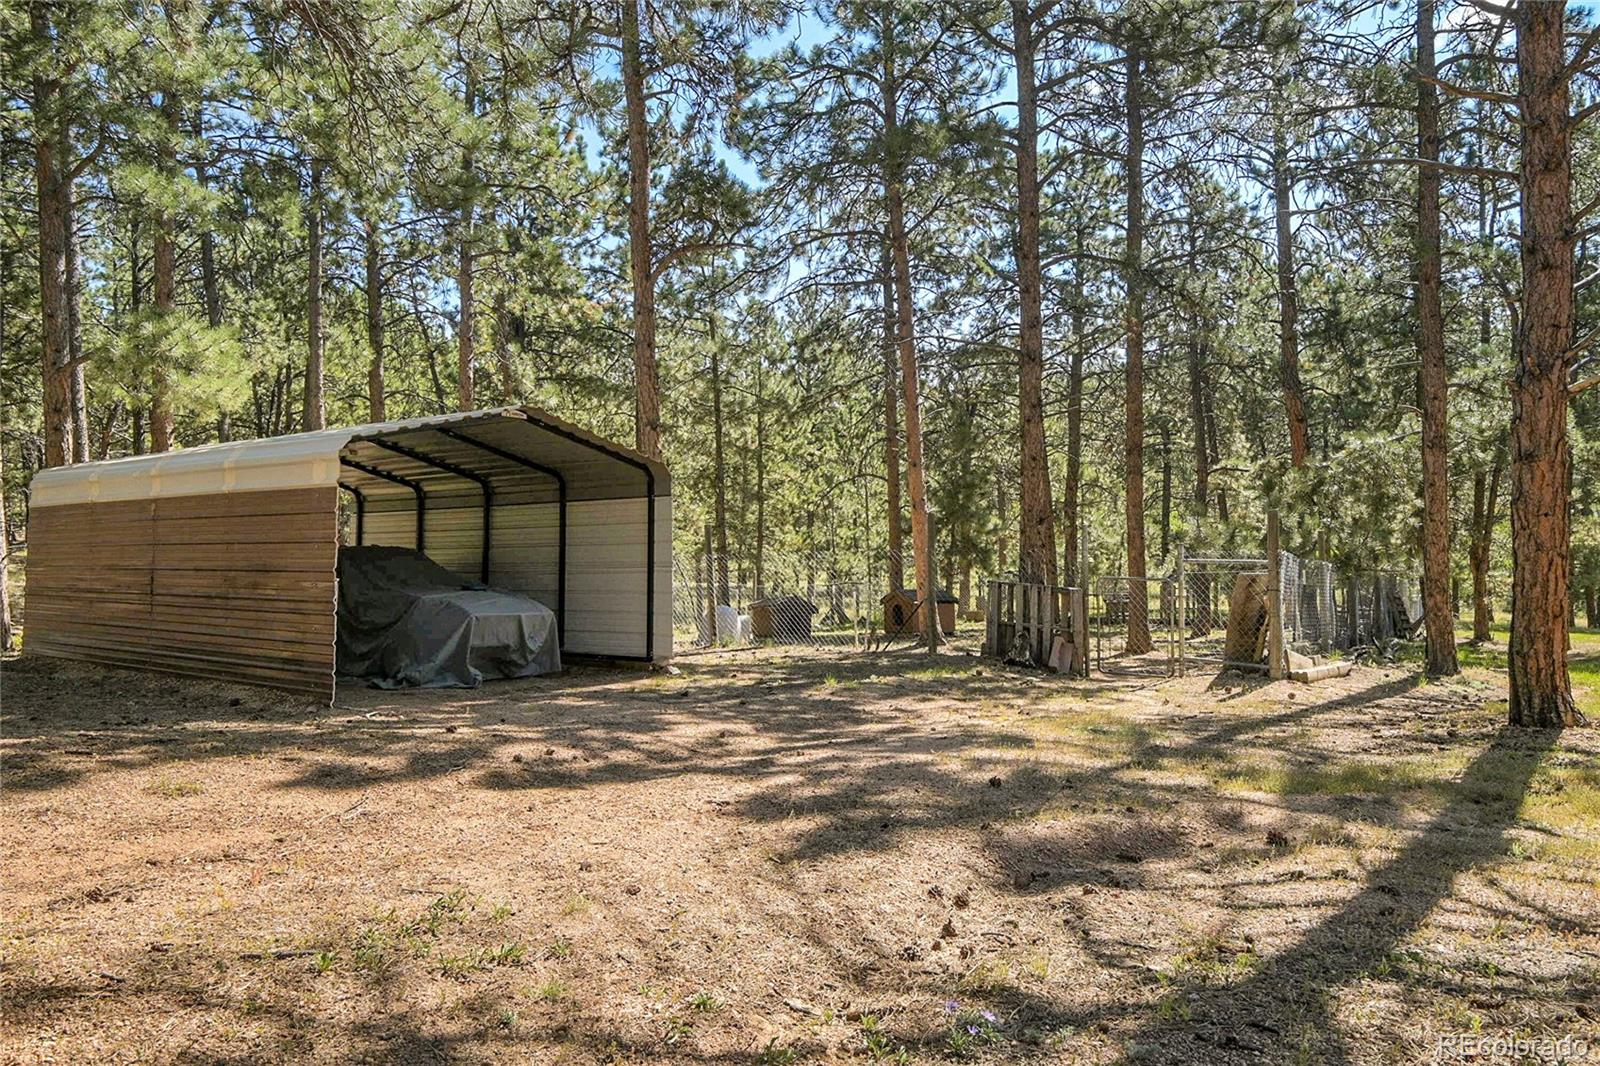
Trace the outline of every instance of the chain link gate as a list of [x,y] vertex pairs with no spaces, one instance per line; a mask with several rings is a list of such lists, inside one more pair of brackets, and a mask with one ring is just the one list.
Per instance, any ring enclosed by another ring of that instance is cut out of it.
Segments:
[[1091,622],[1094,632],[1094,657],[1096,669],[1102,673],[1129,676],[1172,676],[1178,672],[1178,620],[1181,597],[1177,596],[1178,584],[1174,576],[1154,576],[1104,575],[1095,579]]
[[1265,558],[1242,558],[1186,557],[1180,549],[1174,575],[1182,590],[1184,620],[1178,638],[1178,673],[1195,664],[1218,668],[1261,669],[1265,661],[1269,636],[1269,565]]

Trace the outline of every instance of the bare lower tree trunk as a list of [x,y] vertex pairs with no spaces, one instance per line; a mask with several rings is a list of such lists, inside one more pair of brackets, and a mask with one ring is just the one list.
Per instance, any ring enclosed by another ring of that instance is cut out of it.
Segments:
[[1191,336],[1186,346],[1190,410],[1193,438],[1194,482],[1192,496],[1193,514],[1203,523],[1208,513],[1210,467],[1203,392],[1205,388],[1204,369],[1199,335],[1203,327],[1197,319],[1192,328]]
[[1141,91],[1142,59],[1138,43],[1129,45],[1126,57],[1125,109],[1128,136],[1126,162],[1126,235],[1124,279],[1127,294],[1125,414],[1125,519],[1129,600],[1127,650],[1138,655],[1152,650],[1144,582],[1146,562],[1143,467],[1144,414],[1143,405],[1143,315],[1144,283],[1142,257],[1144,197],[1142,188],[1144,137]]
[[1018,225],[1016,259],[1020,314],[1018,363],[1019,369],[1020,471],[1020,510],[1019,571],[1024,580],[1054,584],[1057,576],[1053,514],[1046,449],[1042,392],[1043,355],[1042,274],[1040,251],[1040,196],[1038,174],[1038,128],[1034,65],[1033,16],[1029,0],[1011,0],[1018,119],[1016,156]]
[[505,289],[503,285],[496,290],[493,300],[493,318],[495,345],[495,358],[500,384],[502,401],[508,404],[516,402],[520,393],[513,361],[510,331],[510,317]]
[[[154,307],[163,327],[170,327],[175,313],[176,277],[176,221],[171,209],[163,208],[158,215],[153,250]],[[157,453],[169,451],[174,443],[174,420],[170,358],[172,353],[168,339],[163,335],[161,349],[156,353],[151,366],[152,382],[149,419],[151,450]],[[176,140],[179,128],[180,106],[175,93],[170,90],[163,91],[161,109],[166,138],[160,149],[161,171],[168,183],[176,179]]]
[[903,549],[900,453],[899,448],[899,371],[896,336],[897,320],[894,297],[892,259],[886,241],[883,267],[884,343],[884,381],[883,388],[887,524],[888,580],[890,591],[901,590],[905,584]]
[[72,453],[74,462],[87,462],[89,458],[89,431],[85,374],[85,358],[81,317],[81,273],[77,237],[76,206],[74,184],[70,179],[65,190],[67,205],[66,282],[69,366],[68,375],[69,401],[72,429]]
[[323,163],[314,158],[310,165],[310,179],[307,224],[308,249],[307,290],[308,351],[302,409],[302,429],[307,431],[325,428],[323,299],[323,219],[324,207],[322,191]]
[[1298,307],[1295,252],[1292,209],[1293,182],[1289,167],[1287,142],[1281,130],[1275,133],[1273,152],[1273,182],[1279,316],[1280,371],[1290,438],[1291,464],[1297,468],[1304,465],[1310,447],[1303,385],[1300,378],[1297,329]]
[[[220,328],[223,321],[220,282],[216,262],[216,238],[212,228],[208,223],[200,233],[200,264],[202,293],[208,327],[213,330]],[[205,159],[208,149],[204,139],[204,105],[196,109],[193,134],[200,143],[199,154],[193,168],[197,184],[204,189],[209,189],[209,174]],[[226,442],[231,439],[231,424],[232,412],[225,408],[218,412],[217,432],[219,441]]]
[[1418,99],[1416,112],[1418,168],[1418,187],[1416,243],[1417,275],[1416,300],[1419,389],[1422,429],[1422,558],[1423,609],[1426,634],[1426,672],[1431,678],[1458,674],[1453,614],[1450,603],[1450,497],[1447,428],[1447,376],[1441,296],[1440,175],[1437,165],[1440,148],[1434,62],[1434,0],[1419,0],[1417,7],[1417,47]]
[[755,504],[754,590],[756,598],[764,598],[764,556],[766,529],[765,419],[764,414],[764,360],[758,349],[755,355],[755,423],[756,437],[754,498]]
[[1064,557],[1066,561],[1064,581],[1070,585],[1082,585],[1088,577],[1080,572],[1081,470],[1082,415],[1084,366],[1087,344],[1083,278],[1085,239],[1084,227],[1080,225],[1076,232],[1076,255],[1073,269],[1072,344],[1069,365],[1067,427],[1067,458],[1064,491],[1063,518]]
[[1516,25],[1521,144],[1520,155],[1522,303],[1518,326],[1511,423],[1513,588],[1509,662],[1510,682],[1509,721],[1514,726],[1548,727],[1579,724],[1583,719],[1573,700],[1566,656],[1571,565],[1569,500],[1568,375],[1574,324],[1574,269],[1571,200],[1571,120],[1564,39],[1565,2],[1519,4],[1512,12]]
[[1160,424],[1161,450],[1160,555],[1164,561],[1170,552],[1171,532],[1172,469],[1171,458],[1171,422],[1163,418]]
[[715,315],[709,320],[709,346],[713,425],[714,519],[714,532],[718,557],[716,575],[718,603],[731,604],[728,570],[727,488],[722,401],[722,386]]
[[[1501,449],[1497,449],[1493,468],[1489,475],[1479,472],[1475,478],[1474,491],[1473,541],[1470,552],[1473,586],[1474,619],[1473,624],[1473,642],[1480,643],[1490,640],[1493,617],[1493,607],[1489,586],[1489,570],[1493,541],[1493,532],[1498,520],[1498,500],[1502,474]],[[1487,481],[1487,491],[1482,490]]]
[[628,202],[630,259],[633,305],[636,447],[640,453],[652,458],[661,457],[660,385],[656,356],[655,281],[650,226],[650,162],[643,62],[640,41],[640,0],[620,0],[621,70],[626,107],[629,160],[629,197]]
[[[35,174],[38,206],[44,465],[50,468],[71,462],[72,438],[69,385],[67,367],[69,359],[68,286],[69,197],[71,149],[59,80],[37,73],[33,80],[32,118],[34,122]],[[45,19],[46,5],[29,5],[31,33],[42,48],[49,49],[53,34]]]
[[[459,320],[457,333],[458,377],[457,410],[470,411],[475,409],[474,369],[475,365],[476,313],[474,286],[474,259],[472,241],[474,210],[471,187],[474,180],[474,162],[472,150],[463,151],[462,170],[463,188],[459,222],[457,283],[458,287]],[[472,70],[469,64],[466,74],[465,89],[465,108],[469,115],[475,114],[476,105]]]
[[372,217],[369,213],[363,220],[363,230],[365,238],[364,275],[365,316],[369,358],[367,379],[370,421],[381,422],[387,420],[385,350],[382,267],[382,237]]
[[0,448],[0,652],[7,652],[11,650],[14,638],[10,599],[9,568],[10,541],[3,485],[3,448]]

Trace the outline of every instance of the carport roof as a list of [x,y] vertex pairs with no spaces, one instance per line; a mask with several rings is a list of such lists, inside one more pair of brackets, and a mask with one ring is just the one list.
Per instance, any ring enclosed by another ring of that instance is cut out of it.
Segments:
[[574,499],[671,494],[666,466],[533,407],[517,406],[207,445],[163,453],[52,468],[37,473],[30,486],[30,506],[43,507],[77,503],[333,486],[356,478],[376,493],[408,491],[341,464],[341,459],[382,449],[376,441],[400,446],[495,481],[545,476],[565,478]]

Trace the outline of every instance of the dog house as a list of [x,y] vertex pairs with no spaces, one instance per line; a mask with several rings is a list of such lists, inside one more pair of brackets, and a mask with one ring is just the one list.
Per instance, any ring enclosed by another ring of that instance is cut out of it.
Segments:
[[[913,636],[921,634],[924,629],[922,610],[916,600],[915,593],[907,590],[894,590],[882,597],[881,602],[883,610],[883,629],[886,636]],[[947,590],[941,588],[936,591],[937,618],[942,635],[954,635],[956,631],[956,607],[959,599]]]
[[413,547],[452,572],[540,601],[554,612],[561,655],[659,662],[671,655],[671,487],[666,466],[534,408],[513,407],[214,445],[40,471],[31,484],[25,649],[29,653],[284,688],[331,701],[334,695],[338,552],[341,544]]
[[817,605],[796,594],[754,600],[749,606],[753,636],[758,639],[788,642],[810,640],[812,636],[813,618],[818,612]]

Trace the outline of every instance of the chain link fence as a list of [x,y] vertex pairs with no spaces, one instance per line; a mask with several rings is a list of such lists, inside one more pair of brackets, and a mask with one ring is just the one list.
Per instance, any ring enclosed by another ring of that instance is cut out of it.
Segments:
[[1093,581],[1090,610],[1096,668],[1106,674],[1180,675],[1197,668],[1271,670],[1271,656],[1280,648],[1285,669],[1291,657],[1302,667],[1319,658],[1338,658],[1371,647],[1387,653],[1394,641],[1417,639],[1421,626],[1420,576],[1413,569],[1346,570],[1327,562],[1278,551],[1276,569],[1268,558],[1188,557],[1180,546],[1171,574],[1148,577],[1104,575]]
[[1280,628],[1282,649],[1301,657],[1337,657],[1364,647],[1387,647],[1392,641],[1415,639],[1421,624],[1420,575],[1403,569],[1375,570],[1342,570],[1329,561],[1306,559],[1289,552],[1279,552],[1276,576],[1267,558],[1233,559],[1185,558],[1180,550],[1177,567],[1185,593],[1185,623],[1178,653],[1180,673],[1186,663],[1233,668],[1269,669],[1274,613]]
[[1093,581],[1091,603],[1095,668],[1102,673],[1133,676],[1170,676],[1178,671],[1178,645],[1175,627],[1179,612],[1179,584],[1174,576],[1103,575]]
[[1218,669],[1259,667],[1266,659],[1269,636],[1269,567],[1266,558],[1184,557],[1180,549],[1175,575],[1183,592],[1183,626],[1176,638],[1178,646],[1178,673],[1193,667],[1212,667]]
[[[822,552],[782,552],[764,551],[759,573],[752,564],[707,551],[674,554],[673,606],[675,655],[722,649],[779,645],[839,651],[866,651],[914,645],[922,639],[920,606],[913,591],[889,591],[893,569],[890,558],[876,558],[864,563],[843,563]],[[956,624],[956,598],[941,591],[937,613],[946,636]]]

